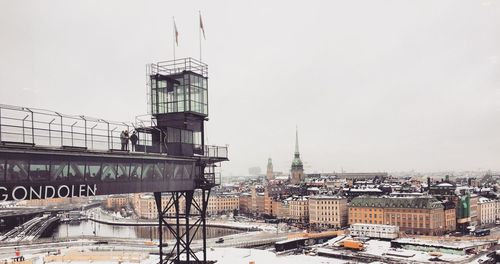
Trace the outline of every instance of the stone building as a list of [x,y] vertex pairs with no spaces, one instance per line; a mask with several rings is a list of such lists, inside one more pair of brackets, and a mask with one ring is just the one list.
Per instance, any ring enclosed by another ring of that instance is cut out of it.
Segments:
[[266,190],[264,193],[264,211],[263,213],[267,215],[272,216],[273,214],[273,195],[272,197],[267,189]]
[[442,235],[445,231],[445,217],[443,204],[435,198],[428,196],[423,197],[357,197],[352,200],[349,206],[349,224],[359,223],[376,224],[383,224],[399,226],[401,232],[412,234],[429,235]]
[[275,205],[275,209],[273,209],[275,213],[275,216],[279,219],[289,219],[290,217],[290,207],[288,199],[283,201],[276,201],[272,204]]
[[[207,213],[213,215],[231,212],[240,208],[240,200],[238,196],[234,195],[218,194],[220,195],[214,194],[209,197],[207,208]],[[151,219],[157,219],[158,214],[154,197],[150,194],[133,194],[132,205],[135,212],[140,218]],[[162,207],[165,208],[170,201],[170,195],[165,194],[162,198]],[[172,206],[166,213],[170,216],[175,216],[175,208]],[[195,194],[193,198],[199,205],[201,202],[201,197]],[[184,197],[180,197],[180,204],[186,206],[183,201]],[[180,212],[185,212],[185,207],[179,207]]]
[[457,224],[456,217],[456,207],[454,203],[450,201],[445,201],[443,202],[444,210],[444,227],[445,231],[449,232],[453,232],[456,231],[456,222]]
[[239,197],[239,204],[240,212],[246,214],[247,214],[251,212],[251,204],[252,198],[251,194],[247,193],[241,193]]
[[348,221],[348,216],[347,199],[342,197],[336,196],[311,196],[308,201],[309,207],[309,223],[316,226],[335,227],[342,227],[347,225]]
[[62,206],[72,204],[85,204],[89,203],[89,197],[82,196],[82,197],[60,198],[51,198],[41,199],[25,200],[20,202],[20,205],[31,206],[49,207],[54,206]]
[[109,195],[106,199],[105,203],[105,207],[108,209],[119,210],[128,206],[130,202],[130,198],[129,195]]
[[293,196],[286,199],[288,202],[289,215],[289,219],[293,220],[293,221],[302,223],[306,223],[308,222],[309,214],[308,197],[306,196]]
[[494,200],[483,197],[478,198],[478,221],[480,225],[482,225],[486,226],[494,224],[496,220],[500,218],[500,215],[498,215],[498,208],[500,205],[499,200]]
[[[235,195],[227,194],[220,194],[216,195],[211,195],[209,198],[207,208],[207,213],[211,215],[230,213],[235,211],[239,211],[240,207],[239,201],[239,197]],[[199,204],[201,201],[201,196],[196,196],[195,198]]]
[[[134,194],[133,197],[132,203],[134,211],[139,218],[148,219],[156,219],[158,216],[158,214],[154,197],[152,194]],[[171,196],[166,195],[162,195],[162,208],[165,208],[168,204]],[[173,206],[165,213],[170,216],[175,216],[175,209]],[[179,203],[183,205],[183,202]]]

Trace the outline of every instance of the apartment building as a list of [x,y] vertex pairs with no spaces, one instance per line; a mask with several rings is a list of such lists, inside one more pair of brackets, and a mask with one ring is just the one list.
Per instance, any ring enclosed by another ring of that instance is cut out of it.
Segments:
[[494,224],[496,220],[500,218],[500,215],[497,214],[498,210],[498,208],[500,205],[499,200],[494,200],[483,197],[478,198],[478,221],[480,225],[489,225]]
[[293,196],[286,199],[288,203],[289,215],[289,219],[293,220],[297,222],[306,223],[308,222],[309,214],[308,197],[306,196]]
[[122,208],[127,207],[130,201],[130,197],[127,195],[109,195],[106,199],[105,203],[105,207],[108,209],[118,210]]
[[347,199],[342,197],[336,196],[311,196],[308,201],[309,223],[316,226],[335,227],[342,227],[347,225],[348,221],[348,216]]

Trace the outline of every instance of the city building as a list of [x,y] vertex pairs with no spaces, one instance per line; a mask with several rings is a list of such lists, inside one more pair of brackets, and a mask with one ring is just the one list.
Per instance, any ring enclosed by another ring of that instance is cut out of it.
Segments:
[[479,214],[478,216],[479,209],[478,211],[479,196],[475,194],[471,194],[470,197],[470,225],[474,226],[479,225]]
[[109,195],[106,199],[105,203],[105,207],[108,209],[119,210],[128,206],[130,201],[130,197],[127,195]]
[[306,196],[293,196],[286,199],[288,202],[289,215],[289,219],[294,220],[292,221],[303,223],[307,223],[308,221],[309,214],[308,197]]
[[84,196],[82,197],[60,198],[48,198],[44,199],[26,200],[20,202],[20,205],[31,206],[50,207],[55,206],[59,206],[79,204],[86,204],[89,202],[89,198]]
[[[140,218],[147,219],[158,219],[158,213],[154,197],[150,194],[134,194],[132,203],[135,214]],[[161,200],[162,208],[165,208],[168,204],[170,200],[170,196],[164,195]],[[166,213],[167,215],[174,216],[175,214],[175,208],[172,206]],[[184,203],[179,203],[182,204]]]
[[336,176],[341,179],[344,179],[352,181],[361,180],[372,180],[370,181],[377,180],[382,180],[388,177],[388,173],[386,172],[369,172],[363,173],[357,172],[349,173],[344,172],[340,173],[335,173]]
[[486,198],[484,197],[480,197],[478,201],[478,220],[480,225],[486,225],[486,226],[494,224],[496,220],[500,218],[500,215],[497,214],[498,208],[500,205],[499,200],[495,200]]
[[442,235],[445,229],[444,214],[444,207],[442,203],[433,197],[427,196],[425,197],[358,197],[354,198],[349,205],[349,224],[361,223],[370,224],[378,224],[395,225],[399,227],[401,231],[409,234],[430,235]]
[[292,162],[291,169],[291,183],[294,184],[299,184],[303,182],[305,178],[304,170],[303,168],[303,164],[300,158],[300,155],[298,141],[298,130],[296,130],[296,138],[295,149],[294,158]]
[[[209,197],[207,208],[207,213],[213,215],[217,214],[234,212],[235,210],[239,210],[240,206],[240,196],[227,194],[214,194]],[[132,200],[132,204],[134,211],[138,217],[146,219],[156,219],[158,216],[155,200],[153,196],[149,194],[134,194]],[[165,208],[170,201],[171,196],[166,195],[162,197],[162,207]],[[166,213],[170,215],[175,215],[175,209],[173,205]],[[194,199],[198,204],[201,204],[201,196],[195,194]],[[179,202],[181,212],[185,212],[185,203]],[[179,199],[183,202],[183,196]]]
[[[211,215],[229,213],[240,210],[240,200],[237,195],[227,194],[214,194],[209,197],[207,208],[207,213]],[[201,197],[199,196],[194,197],[198,203],[201,203]]]
[[290,208],[289,201],[285,199],[286,200],[280,201],[276,201],[273,205],[275,204],[276,205],[274,211],[277,219],[290,219]]
[[266,175],[266,179],[269,181],[274,180],[275,178],[274,176],[272,160],[270,157],[268,160]]
[[239,204],[240,212],[246,214],[251,213],[252,195],[248,193],[241,193],[239,197]]
[[267,215],[272,216],[273,214],[273,196],[271,196],[269,190],[268,192],[267,187],[264,193],[264,211],[263,213]]
[[444,210],[444,227],[445,231],[449,232],[453,232],[456,231],[456,222],[457,224],[456,217],[456,207],[454,203],[450,201],[445,201],[443,202]]
[[447,174],[445,178],[443,181],[435,183],[436,184],[430,184],[430,178],[428,178],[429,192],[429,194],[434,196],[437,197],[446,197],[455,196],[456,184],[450,181],[448,176]]
[[309,215],[309,223],[314,226],[337,227],[335,228],[346,226],[348,222],[348,216],[347,199],[339,196],[311,196],[308,201],[309,209],[308,207]]

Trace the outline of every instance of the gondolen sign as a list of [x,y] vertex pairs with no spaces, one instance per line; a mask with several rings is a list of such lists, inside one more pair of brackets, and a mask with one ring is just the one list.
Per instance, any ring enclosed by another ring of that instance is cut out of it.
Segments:
[[72,185],[44,185],[28,186],[24,185],[10,186],[4,186],[0,185],[0,201],[8,201],[12,200],[17,201],[38,199],[59,198],[75,197],[90,196],[96,196],[97,186],[96,184],[74,184]]

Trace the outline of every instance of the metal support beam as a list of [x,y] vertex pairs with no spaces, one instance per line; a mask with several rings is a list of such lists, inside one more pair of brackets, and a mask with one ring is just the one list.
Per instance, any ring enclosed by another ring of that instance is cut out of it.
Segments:
[[163,219],[161,197],[161,192],[154,192],[154,196],[157,208],[158,214],[159,224],[158,228],[159,238],[159,263],[162,264],[163,262],[163,238],[162,240],[163,230],[162,225]]
[[[204,189],[200,190],[194,190],[174,192],[167,193],[155,192],[154,195],[158,213],[159,235],[159,248],[160,264],[201,263],[207,263],[206,247],[207,247],[206,237],[207,233],[206,228],[206,213],[209,199],[210,189]],[[195,255],[196,251],[191,246],[194,239],[201,227],[202,249],[203,253],[202,257]],[[170,246],[163,242],[163,236],[162,232],[164,226],[174,238],[174,244]],[[170,253],[163,253],[164,248],[169,248]],[[168,199],[168,203],[162,202],[162,199]]]

